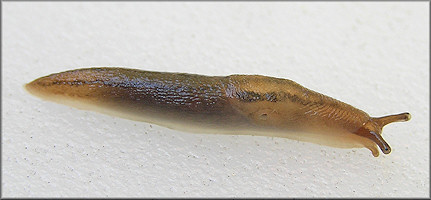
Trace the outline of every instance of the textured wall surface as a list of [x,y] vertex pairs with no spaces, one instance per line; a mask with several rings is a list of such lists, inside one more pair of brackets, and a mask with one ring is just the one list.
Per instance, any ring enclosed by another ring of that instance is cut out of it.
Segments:
[[[333,2],[273,2],[269,3],[189,2],[103,2],[61,2],[8,2],[3,4],[2,89],[2,190],[3,197],[194,197],[198,196],[213,197],[429,197],[429,37],[428,2],[337,3]],[[38,77],[66,70],[91,66],[123,66],[147,70],[194,73],[209,75],[258,74],[291,79],[311,89],[341,100],[367,112],[373,117],[409,111],[413,119],[405,123],[394,123],[384,128],[383,135],[393,149],[391,154],[374,158],[367,149],[339,149],[280,138],[253,136],[203,135],[177,131],[146,123],[127,120],[44,101],[26,93],[22,86]]]

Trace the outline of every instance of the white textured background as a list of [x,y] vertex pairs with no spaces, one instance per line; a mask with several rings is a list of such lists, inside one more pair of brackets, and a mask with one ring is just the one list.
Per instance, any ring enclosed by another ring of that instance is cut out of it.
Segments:
[[[180,2],[130,2],[126,3],[110,2],[99,3],[3,2],[2,113],[2,191],[4,197],[151,197],[195,196],[217,197],[429,197],[429,37],[428,2],[335,3],[293,2],[249,3],[207,2],[194,3]],[[91,66],[123,66],[148,70],[195,73],[210,75],[259,74],[291,79],[307,87],[346,102],[363,110],[374,116],[379,116],[409,111],[413,119],[406,123],[395,123],[385,127],[383,135],[394,150],[391,154],[374,158],[367,149],[339,149],[285,139],[253,136],[200,135],[181,132],[145,123],[132,121],[81,110],[41,100],[26,93],[22,86],[38,77],[66,70]]]

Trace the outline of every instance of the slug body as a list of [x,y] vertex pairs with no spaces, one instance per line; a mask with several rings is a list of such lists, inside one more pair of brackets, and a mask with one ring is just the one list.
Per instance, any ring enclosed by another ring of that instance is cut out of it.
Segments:
[[381,135],[382,129],[386,124],[397,121],[407,121],[411,118],[409,113],[404,113],[377,118],[371,117],[366,113],[347,104],[308,89],[290,80],[257,75],[206,76],[181,73],[154,72],[120,68],[89,68],[68,71],[47,76],[37,79],[25,86],[29,92],[42,98],[82,109],[87,109],[135,120],[149,122],[174,129],[200,133],[233,134],[247,134],[268,136],[283,137],[341,148],[358,148],[365,147],[371,150],[372,154],[377,157],[379,155],[378,146],[384,154],[390,153],[391,149]]

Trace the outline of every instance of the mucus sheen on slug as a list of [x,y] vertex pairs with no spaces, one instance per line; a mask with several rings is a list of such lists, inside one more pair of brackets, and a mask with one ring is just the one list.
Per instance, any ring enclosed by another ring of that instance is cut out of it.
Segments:
[[58,73],[39,78],[24,86],[32,94],[45,99],[83,109],[92,110],[129,119],[148,122],[174,129],[200,133],[255,135],[282,137],[341,148],[368,148],[375,157],[379,155],[378,146],[385,155],[391,153],[391,148],[381,136],[383,126],[389,123],[400,121],[408,121],[411,117],[409,113],[404,113],[375,118],[360,110],[340,101],[308,89],[291,80],[257,75],[206,76],[193,74],[145,71],[133,69],[119,68],[85,68]]

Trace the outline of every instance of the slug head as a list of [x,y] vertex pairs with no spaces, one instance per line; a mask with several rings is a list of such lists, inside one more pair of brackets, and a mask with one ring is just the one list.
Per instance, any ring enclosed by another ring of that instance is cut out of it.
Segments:
[[[407,121],[411,119],[411,115],[408,113],[402,113],[400,114],[392,115],[376,118],[371,117],[368,122],[367,122],[361,127],[356,131],[353,133],[355,134],[369,139],[375,143],[381,150],[384,154],[388,154],[391,152],[391,148],[381,135],[382,134],[382,130],[384,126],[390,123],[397,122],[402,122]],[[377,149],[376,151],[375,145],[371,146],[365,146],[368,148],[372,151],[373,155],[373,156],[377,157],[379,154]]]

